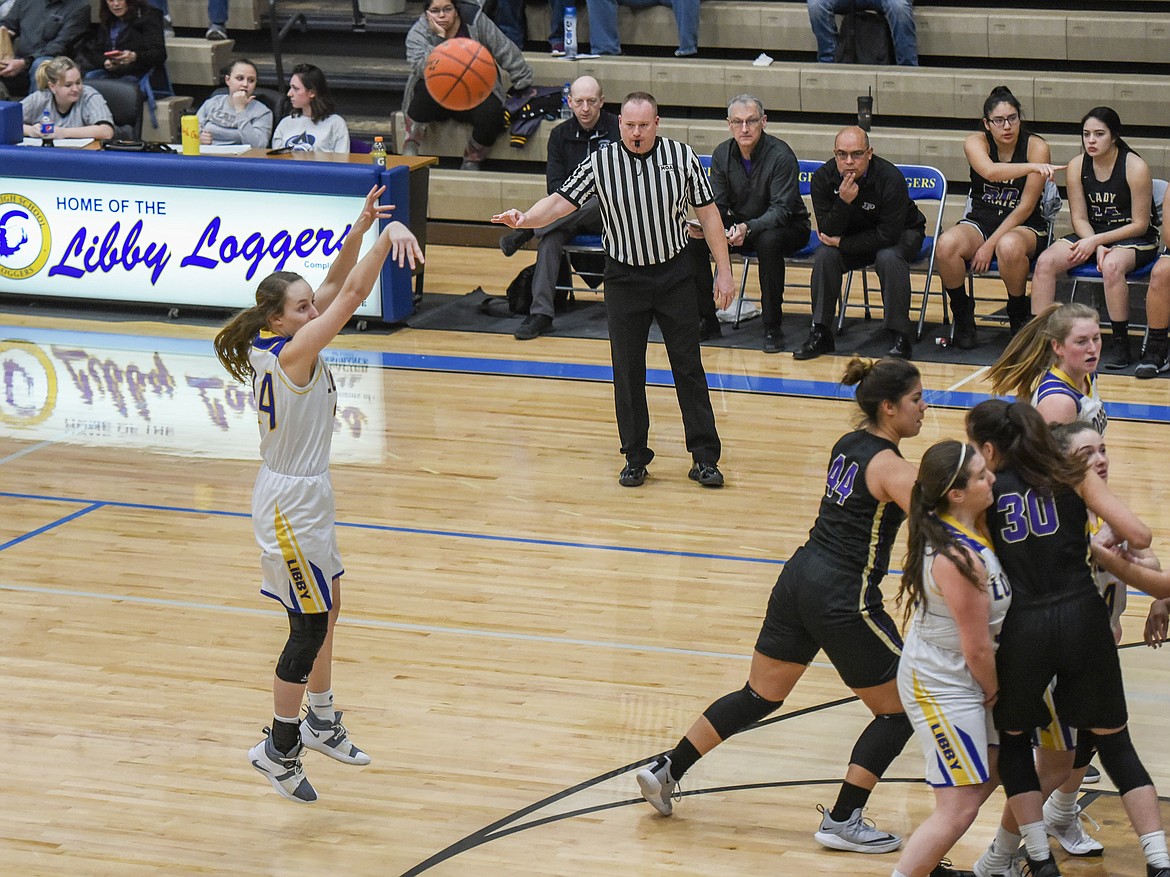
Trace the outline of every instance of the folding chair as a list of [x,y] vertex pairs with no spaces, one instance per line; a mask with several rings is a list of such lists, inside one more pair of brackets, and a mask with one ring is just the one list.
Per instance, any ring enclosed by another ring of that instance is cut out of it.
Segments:
[[[916,340],[921,339],[925,321],[927,304],[934,271],[935,242],[940,234],[947,189],[946,179],[940,170],[929,166],[896,164],[906,179],[909,194],[912,201],[936,201],[937,208],[932,231],[926,236],[919,252],[911,263],[911,271],[925,269],[926,280],[922,293],[922,302],[919,315]],[[865,319],[871,319],[867,268],[863,266],[861,270],[863,290],[863,304],[850,306],[848,299],[854,271],[849,271],[842,289],[837,327],[838,334],[843,330],[847,309],[851,307],[864,307]],[[928,231],[932,227],[928,217]]]
[[[758,264],[757,252],[742,250],[737,254],[743,258],[740,290],[736,302],[736,318],[732,327],[738,330],[750,264]],[[811,265],[812,256],[821,245],[816,231],[811,229],[808,244],[790,256],[785,257],[785,265]],[[809,198],[811,191],[811,175],[822,166],[822,162],[811,160],[798,160],[799,169],[798,176],[800,196]]]
[[[1101,273],[1097,268],[1095,260],[1090,261],[1070,270],[1069,275],[1072,279],[1073,283],[1069,301],[1076,301],[1078,287],[1083,283],[1101,284],[1103,280]],[[1155,216],[1160,222],[1169,181],[1155,178],[1152,182],[1152,198]],[[1144,282],[1148,284],[1148,278],[1157,260],[1155,259],[1146,265],[1138,268],[1126,275],[1127,283]],[[1130,323],[1131,325],[1140,326],[1145,330],[1145,337],[1148,337],[1148,325]],[[1143,351],[1146,344],[1143,338]]]

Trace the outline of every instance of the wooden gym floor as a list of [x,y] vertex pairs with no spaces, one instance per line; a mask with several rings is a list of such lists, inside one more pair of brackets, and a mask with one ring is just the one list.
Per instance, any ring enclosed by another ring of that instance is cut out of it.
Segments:
[[[622,489],[605,342],[547,337],[521,344],[506,336],[408,330],[343,335],[335,344],[341,413],[333,458],[346,593],[336,649],[335,692],[353,737],[375,760],[366,768],[346,767],[309,752],[304,763],[322,799],[309,808],[280,799],[246,761],[271,713],[270,672],[285,635],[282,613],[257,591],[257,555],[247,515],[257,460],[254,414],[211,356],[206,325],[40,316],[0,302],[0,591],[7,604],[0,618],[8,760],[0,788],[0,859],[12,875],[538,875],[890,874],[897,857],[832,853],[815,844],[816,803],[831,803],[852,742],[868,718],[827,664],[816,663],[774,720],[732,739],[687,775],[674,818],[662,819],[636,795],[635,767],[671,745],[711,699],[741,685],[767,595],[781,564],[806,536],[822,488],[826,449],[852,423],[853,405],[834,396],[844,359],[827,357],[806,364],[752,350],[708,350],[714,393],[729,485],[712,492],[692,484],[672,390],[651,389],[655,460],[644,488]],[[1170,384],[1104,376],[1101,390],[1117,414],[1109,429],[1113,485],[1154,528],[1160,546],[1170,534],[1163,480]],[[1138,645],[1122,651],[1135,740],[1162,793],[1168,790],[1166,653]],[[1067,875],[1135,877],[1145,872],[1135,841],[1107,781],[1083,803],[1108,851],[1102,860],[1060,861]],[[921,436],[903,445],[911,460],[939,438],[961,435],[962,409],[988,390],[972,369],[936,365],[923,375],[934,402]],[[913,742],[873,796],[868,814],[882,827],[907,834],[930,809]],[[520,265],[492,251],[433,247],[427,288],[455,292],[510,277]],[[991,837],[1002,797],[997,795],[951,857],[967,868]],[[1148,598],[1131,593],[1124,643],[1139,644]],[[666,369],[662,349],[654,348],[651,368]]]

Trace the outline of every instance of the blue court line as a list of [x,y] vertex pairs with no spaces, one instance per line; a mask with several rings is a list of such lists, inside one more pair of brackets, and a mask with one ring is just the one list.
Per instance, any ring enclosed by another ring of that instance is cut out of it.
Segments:
[[[335,347],[325,352],[330,362],[365,365],[369,367],[410,371],[464,373],[612,383],[611,366],[465,356],[446,356],[379,351],[357,351]],[[31,328],[0,325],[0,341],[25,341],[48,344],[88,344],[123,350],[213,355],[211,342],[201,340]],[[708,373],[709,387],[719,391],[820,399],[852,399],[853,390],[832,381],[820,381],[746,374]],[[1107,402],[1106,409],[1110,419],[1170,423],[1170,404]],[[943,408],[967,409],[989,398],[991,394],[927,389],[924,395],[930,405]],[[668,369],[647,369],[647,383],[652,386],[671,387],[674,379]]]
[[[724,561],[780,566],[786,562],[781,559],[602,544],[446,530],[339,521],[336,527],[409,535],[420,535],[557,548],[563,548]],[[70,497],[29,494],[0,491],[0,497],[38,501],[87,505],[85,509],[73,513],[0,545],[1,551],[99,508],[111,508],[250,519],[251,513],[153,504],[111,501],[99,501]]]

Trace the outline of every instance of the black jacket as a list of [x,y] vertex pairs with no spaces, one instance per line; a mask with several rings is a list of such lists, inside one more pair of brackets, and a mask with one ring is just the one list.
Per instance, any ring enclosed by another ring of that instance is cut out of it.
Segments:
[[110,70],[113,75],[141,77],[152,69],[163,65],[167,58],[161,13],[153,7],[143,6],[137,16],[120,35],[116,43],[112,43],[109,29],[104,24],[96,24],[77,49],[77,59],[84,72],[104,68],[104,52],[114,50],[135,52],[137,56],[135,63]]
[[742,222],[747,224],[749,235],[770,229],[800,225],[809,230],[809,216],[799,189],[799,162],[787,143],[764,132],[752,153],[750,177],[745,170],[738,143],[733,138],[718,144],[711,157],[710,180],[716,203],[725,227]]
[[859,182],[858,196],[849,205],[838,197],[837,192],[843,178],[837,168],[835,159],[831,159],[814,173],[811,182],[811,194],[818,230],[822,234],[841,238],[840,249],[844,255],[870,256],[897,243],[905,231],[915,228],[925,231],[926,218],[910,198],[904,174],[892,163],[873,154],[865,175]]
[[586,157],[607,145],[620,141],[620,130],[617,116],[603,109],[596,125],[591,132],[585,132],[575,116],[556,126],[550,134],[547,146],[547,161],[546,170],[547,190],[549,194],[558,190],[568,177]]

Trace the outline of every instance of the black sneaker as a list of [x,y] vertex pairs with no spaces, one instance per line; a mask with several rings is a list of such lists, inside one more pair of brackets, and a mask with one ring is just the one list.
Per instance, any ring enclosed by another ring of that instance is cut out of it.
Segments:
[[551,331],[553,327],[553,321],[551,317],[541,314],[533,314],[526,317],[514,334],[515,340],[531,340]]
[[722,336],[721,324],[717,318],[704,319],[700,318],[700,341],[705,341],[723,337]]
[[1147,864],[1146,873],[1148,877],[1170,877],[1170,867],[1157,867]]
[[888,356],[908,360],[912,358],[912,346],[910,340],[904,333],[898,332],[894,332],[894,341],[892,346],[888,352]]
[[1166,349],[1158,350],[1153,349],[1153,345],[1148,345],[1147,350],[1142,360],[1135,369],[1135,377],[1142,379],[1151,379],[1162,373],[1170,370],[1170,361],[1167,357]]
[[974,349],[978,345],[974,310],[972,309],[961,314],[955,312],[953,342],[956,347],[967,350]]
[[1085,775],[1081,782],[1082,786],[1095,784],[1100,782],[1101,778],[1101,771],[1093,764],[1089,764],[1086,769]]
[[969,870],[957,869],[953,867],[949,859],[943,858],[930,873],[930,877],[976,877],[975,872]]
[[619,484],[624,487],[637,487],[643,484],[647,476],[647,467],[636,465],[628,462],[619,475]]
[[820,324],[814,323],[808,337],[803,344],[793,355],[795,360],[807,360],[815,358],[823,354],[834,352],[835,348],[834,340],[828,329]]
[[783,348],[783,335],[781,329],[778,327],[767,328],[765,332],[762,351],[767,354],[772,354],[782,352]]
[[724,477],[718,468],[717,464],[709,462],[701,462],[695,461],[687,477],[706,487],[719,488],[724,485]]
[[1061,877],[1061,873],[1053,858],[1050,856],[1043,860],[1034,860],[1029,857],[1025,857],[1024,872],[1029,877]]
[[1121,370],[1127,368],[1131,363],[1128,337],[1115,337],[1110,340],[1108,350],[1103,359],[1103,367],[1110,370]]
[[499,248],[506,257],[511,257],[529,241],[533,238],[534,232],[530,229],[524,228],[520,228],[506,234],[501,237],[499,241]]

